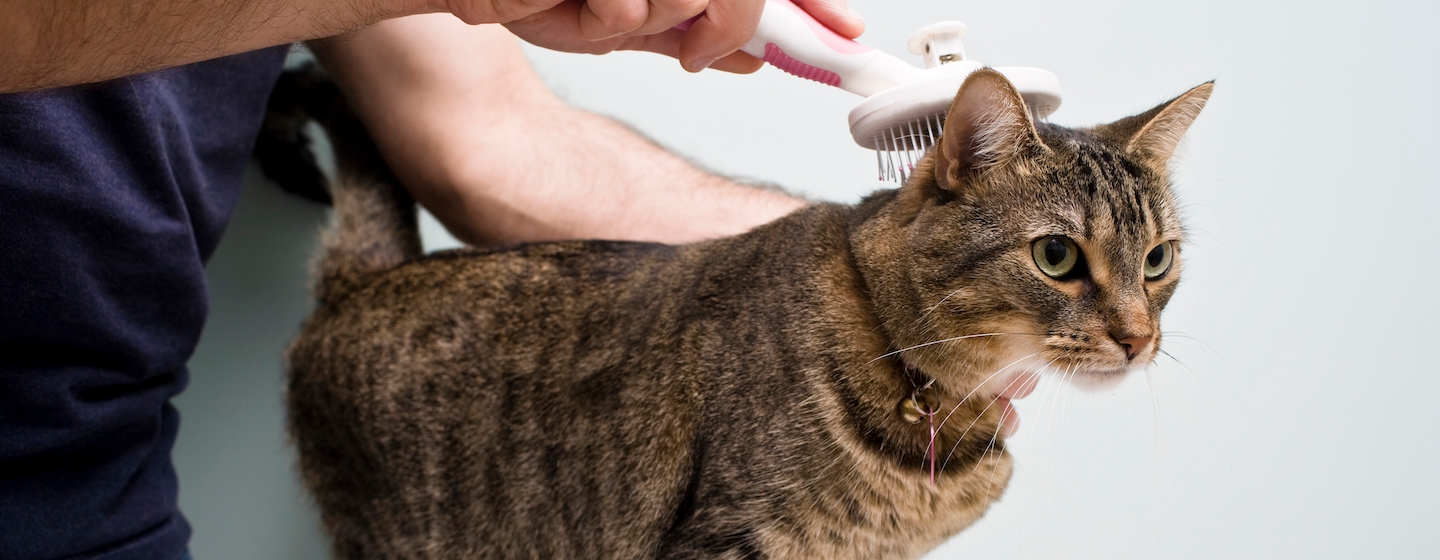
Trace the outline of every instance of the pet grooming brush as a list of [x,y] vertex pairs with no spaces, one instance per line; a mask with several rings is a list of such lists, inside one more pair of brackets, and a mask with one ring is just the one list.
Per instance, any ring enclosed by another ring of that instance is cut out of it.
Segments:
[[[741,49],[790,74],[840,88],[866,98],[848,114],[851,133],[858,145],[876,151],[880,180],[904,181],[921,156],[939,137],[950,103],[968,75],[984,66],[981,62],[966,59],[962,42],[968,28],[959,21],[944,21],[921,28],[907,42],[908,51],[924,57],[926,69],[917,68],[881,51],[838,35],[788,0],[767,0],[753,38]],[[1061,91],[1056,76],[1046,70],[1026,67],[1000,67],[995,69],[1012,81],[1037,122],[1055,111],[1061,103]]]

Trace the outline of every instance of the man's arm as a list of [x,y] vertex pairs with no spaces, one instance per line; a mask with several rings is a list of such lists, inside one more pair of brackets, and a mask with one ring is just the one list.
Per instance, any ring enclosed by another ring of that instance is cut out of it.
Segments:
[[569,107],[554,96],[530,67],[516,39],[501,26],[469,27],[447,16],[425,15],[392,20],[348,35],[311,42],[312,49],[343,90],[406,187],[459,238],[470,243],[577,238],[598,238],[685,242],[739,233],[802,207],[803,203],[786,195],[739,185],[701,171],[613,121]]
[[8,0],[0,4],[0,52],[5,53],[6,62],[0,65],[0,93],[94,82],[354,30],[390,17],[433,11],[426,0]]
[[[6,0],[0,3],[0,52],[6,56],[0,67],[0,93],[96,82],[273,46],[335,35],[403,15],[448,12],[471,24],[507,23],[528,41],[545,48],[599,54],[616,50],[646,50],[680,58],[691,72],[710,66],[729,71],[754,71],[761,62],[738,50],[752,36],[765,0],[415,0]],[[798,0],[812,14],[848,37],[858,36],[864,25],[846,7],[844,0]],[[673,25],[704,12],[688,33],[675,30]]]

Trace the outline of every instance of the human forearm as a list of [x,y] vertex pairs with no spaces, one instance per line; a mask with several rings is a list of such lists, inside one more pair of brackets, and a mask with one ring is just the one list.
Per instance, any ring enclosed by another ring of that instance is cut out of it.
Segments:
[[93,82],[298,41],[332,35],[405,14],[432,11],[429,0],[16,0],[0,3],[0,52],[6,53],[7,62],[0,65],[0,93]]
[[[800,208],[803,202],[778,192],[741,185],[700,170],[610,119],[566,107],[530,122],[511,122],[495,135],[486,158],[475,157],[456,171],[459,182],[482,187],[461,190],[461,204],[454,208],[451,223],[459,223],[468,237],[504,241],[576,238],[604,238],[682,243],[738,234]],[[511,165],[494,165],[493,161],[518,163]],[[529,136],[521,143],[514,139]]]
[[[441,0],[9,0],[0,4],[0,52],[8,57],[0,69],[0,93],[94,82],[292,42],[332,36],[394,17],[445,11],[472,25],[500,22],[511,26],[532,43],[551,49],[599,54],[617,50],[648,50],[681,58],[692,72],[708,66],[745,73],[759,68],[760,60],[736,51],[751,38],[764,0]],[[795,0],[821,20],[847,36],[857,37],[864,25],[845,6],[844,0]],[[700,17],[683,33],[673,26],[694,16]]]
[[797,209],[803,203],[781,194],[742,186],[702,172],[615,122],[570,108],[554,97],[532,70],[514,38],[498,26],[466,27],[444,17],[422,16],[391,21],[357,33],[311,43],[369,127],[391,165],[410,190],[459,237],[472,243],[585,237],[683,242],[737,233]]

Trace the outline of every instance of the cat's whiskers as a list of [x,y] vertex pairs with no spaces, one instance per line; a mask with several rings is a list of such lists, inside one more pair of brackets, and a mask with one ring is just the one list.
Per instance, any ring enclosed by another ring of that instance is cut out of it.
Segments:
[[[990,490],[993,485],[994,477],[1001,462],[995,461],[990,475],[987,479],[985,494],[985,501],[989,501]],[[993,450],[994,442],[998,440],[999,432],[1003,427],[1007,415],[1006,411],[1002,411],[1001,420],[997,425],[995,432],[992,436],[990,447]],[[976,463],[978,468],[979,462]]]
[[942,305],[951,297],[963,290],[965,287],[963,286],[951,292],[945,296],[937,303],[926,310],[917,320],[917,324],[924,321],[933,311]]
[[[1194,342],[1199,344],[1204,351],[1210,355],[1220,359],[1227,369],[1231,371],[1235,371],[1235,367],[1215,348],[1203,340],[1180,331],[1162,331],[1162,336],[1167,337],[1175,337]],[[1183,367],[1185,367],[1190,374],[1201,386],[1209,397],[1210,395],[1208,389],[1194,372],[1185,364],[1173,355],[1162,350],[1157,345],[1156,352],[1162,352]],[[1209,398],[1214,403],[1213,396]]]
[[1217,357],[1223,358],[1215,348],[1201,339],[1193,336],[1181,331],[1162,331],[1162,336],[1167,337],[1177,337],[1193,341],[1199,343],[1208,351]]
[[944,343],[967,339],[998,336],[1005,335],[1028,336],[1040,336],[1029,333],[1018,333],[996,332],[994,333],[984,333],[965,335],[932,341],[897,350],[879,356],[867,362],[867,365],[888,357],[893,356],[908,351]]
[[1184,369],[1200,386],[1213,406],[1218,407],[1218,403],[1214,398],[1208,388],[1194,371],[1173,355],[1166,351],[1157,347],[1156,349],[1157,353],[1162,354],[1169,358]]
[[[1071,363],[1066,365],[1064,369],[1057,377],[1058,381],[1054,386],[1050,403],[1050,410],[1046,413],[1045,428],[1045,436],[1047,455],[1052,461],[1056,454],[1054,442],[1054,426],[1056,417],[1059,416],[1060,429],[1063,433],[1067,420],[1068,398],[1071,392],[1065,389],[1071,386],[1073,377],[1080,374],[1081,368],[1079,363]],[[1042,405],[1038,410],[1044,410],[1042,401]]]
[[1005,372],[1012,366],[1041,353],[1037,351],[1017,359],[1006,365],[999,368],[979,383],[963,397],[959,400],[937,427],[937,430],[941,430],[952,415],[962,405],[981,388],[992,379]]
[[[1039,353],[1038,353],[1033,353],[1028,356],[1023,357],[1018,360],[1013,361],[1006,366],[996,371],[987,377],[973,389],[962,399],[952,407],[950,407],[950,412],[945,414],[945,419],[940,420],[940,428],[944,427],[946,422],[949,422],[951,416],[955,415],[955,410],[960,410],[960,405],[964,405],[969,399],[980,387],[984,387],[985,383],[989,383],[989,380],[996,379],[994,378],[1009,368],[1009,366],[1014,366],[1015,363],[1020,363],[1020,361]],[[949,464],[950,456],[955,455],[955,449],[959,448],[961,442],[965,441],[965,436],[971,434],[971,429],[975,427],[975,423],[981,419],[981,416],[985,416],[985,413],[990,407],[995,405],[995,399],[991,399],[991,402],[982,409],[969,424],[969,426],[965,426],[965,430],[961,431],[959,438],[955,438],[955,445],[950,446],[950,452],[945,457],[945,461],[942,465],[942,470],[944,465]],[[1015,381],[1020,380],[1020,376],[1015,376],[1015,379],[1009,380],[1009,383],[1000,391],[1002,392],[1015,384]],[[1039,368],[1042,370],[1054,363],[1054,359],[1049,361]]]
[[[968,370],[979,359],[977,355],[964,355],[958,369],[962,370]],[[996,339],[992,337],[984,338],[985,345],[993,344]],[[944,422],[943,419],[940,426],[934,426],[934,434],[938,434],[943,426]],[[931,436],[931,446],[936,445],[935,436]],[[930,452],[938,455],[938,448],[931,448]],[[947,414],[946,419],[949,419],[949,414],[953,414],[955,407]],[[985,380],[987,381],[995,376],[993,375]],[[958,409],[959,403],[956,406]],[[931,419],[933,422],[933,415]]]
[[[1061,435],[1064,435],[1064,429],[1066,429],[1066,423],[1070,418],[1070,413],[1067,411],[1070,410],[1070,392],[1064,392],[1060,397],[1060,425]],[[1074,364],[1070,371],[1064,379],[1066,386],[1074,386],[1074,380],[1080,373],[1080,364]],[[1064,390],[1064,387],[1059,388]]]
[[[995,432],[991,434],[991,444],[988,448],[995,449],[995,441],[999,441],[999,430],[1005,429],[1005,420],[1010,415],[1018,415],[1018,411],[1014,406],[1010,406],[1006,409],[999,412],[999,422],[995,424]],[[995,483],[995,472],[999,472],[999,461],[997,461],[991,467],[991,473],[985,483],[985,500],[989,502],[989,490]],[[1012,384],[1021,379],[1019,376],[1008,382]],[[970,468],[972,472],[979,467],[979,462]],[[995,405],[996,399],[991,401],[991,405]],[[1050,364],[1045,364],[1045,367],[1050,367]],[[1054,360],[1049,360],[1052,365]],[[989,410],[989,405],[985,407]],[[1009,389],[1008,385],[1005,389]]]
[[[1053,424],[1058,410],[1063,412],[1065,402],[1061,399],[1068,399],[1068,393],[1064,392],[1064,386],[1069,383],[1069,379],[1078,369],[1078,365],[1074,363],[1069,363],[1058,377],[1060,381],[1049,400],[1050,408],[1046,415],[1046,437],[1048,441],[1053,441]],[[1037,411],[1045,411],[1046,398],[1041,397]]]
[[[983,382],[982,382],[965,397],[961,399],[941,423],[941,428],[959,407],[963,403],[988,381],[1001,373],[1006,371],[1009,367],[1023,360],[1033,356],[1040,352],[1036,352],[1019,359],[1006,366],[1001,368],[991,375]],[[996,401],[992,400],[977,415],[957,439],[955,444],[947,455],[941,466],[942,471],[955,451],[964,440],[964,438],[989,408],[993,406]],[[1021,379],[1022,376],[1016,376],[1001,392],[1008,389]],[[1043,370],[1055,362],[1059,358],[1057,357],[1038,369]],[[993,447],[993,438],[991,444]]]
[[[1068,409],[1068,398],[1071,392],[1064,392],[1061,400],[1060,417],[1063,430],[1068,417],[1066,412]],[[1073,386],[1074,378],[1080,374],[1081,370],[1079,364],[1074,364],[1071,368],[1069,374],[1064,380],[1066,386]]]
[[[999,438],[999,432],[1003,428],[1007,414],[1006,410],[1002,410],[1000,419],[987,445],[986,452],[982,454],[982,458],[987,455],[995,449],[995,444]],[[959,443],[963,441],[964,435],[968,434],[969,429],[974,427],[975,422],[999,399],[991,401],[981,412],[957,441],[955,448],[953,448],[951,454],[958,447]],[[998,470],[999,462],[996,462],[992,467],[992,472],[987,482],[985,499],[988,501],[989,493],[989,488],[993,480],[994,474]],[[972,468],[971,473],[977,472],[981,462],[978,460]],[[1018,377],[1005,388],[1007,389],[1020,379]],[[947,464],[950,456],[947,455]],[[1050,363],[1054,363],[1053,359]]]
[[1154,424],[1154,429],[1152,433],[1155,456],[1151,458],[1159,465],[1163,456],[1165,438],[1163,430],[1163,418],[1160,408],[1159,398],[1150,374],[1150,366],[1144,370],[1147,388],[1151,398],[1152,412],[1152,421]]

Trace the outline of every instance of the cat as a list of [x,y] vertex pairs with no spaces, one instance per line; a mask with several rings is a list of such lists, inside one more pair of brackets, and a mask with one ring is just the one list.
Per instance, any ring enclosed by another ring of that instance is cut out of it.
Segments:
[[332,188],[336,218],[317,266],[316,308],[287,352],[289,425],[303,474],[340,558],[604,558],[608,559],[917,558],[973,523],[1002,495],[1012,471],[996,397],[1025,372],[1049,371],[1092,385],[1113,384],[1150,363],[1160,345],[1159,316],[1180,280],[1184,232],[1166,169],[1172,154],[1213,90],[1208,82],[1139,115],[1084,130],[1033,121],[1021,97],[1003,75],[986,68],[968,77],[949,109],[942,135],[901,188],[876,192],[855,205],[815,204],[742,235],[683,246],[601,240],[552,242],[421,254],[414,207],[337,94],[309,103],[335,143],[342,175]]

